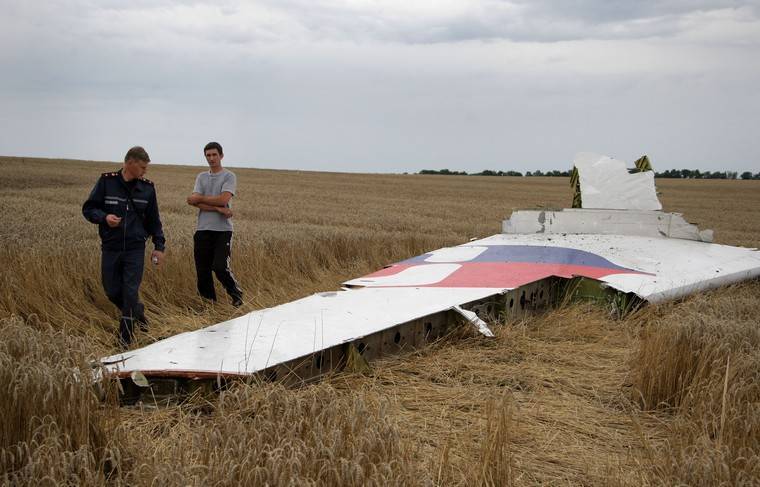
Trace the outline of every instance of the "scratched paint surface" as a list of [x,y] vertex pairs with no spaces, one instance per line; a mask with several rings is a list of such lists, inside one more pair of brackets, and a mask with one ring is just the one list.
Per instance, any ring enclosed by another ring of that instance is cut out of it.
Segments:
[[410,287],[414,286],[463,288],[468,287],[487,287],[511,289],[551,276],[565,277],[582,276],[599,279],[612,274],[643,273],[616,264],[596,254],[574,248],[539,245],[501,245],[465,245],[424,254],[395,264],[348,283],[368,287]]

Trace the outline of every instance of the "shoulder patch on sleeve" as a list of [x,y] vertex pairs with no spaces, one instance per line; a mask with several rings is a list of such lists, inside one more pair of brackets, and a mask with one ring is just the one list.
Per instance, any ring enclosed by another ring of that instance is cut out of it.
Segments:
[[155,184],[152,181],[146,178],[143,177],[139,180],[153,186]]
[[114,177],[118,176],[118,172],[105,172],[107,173],[102,173],[101,177],[107,178]]

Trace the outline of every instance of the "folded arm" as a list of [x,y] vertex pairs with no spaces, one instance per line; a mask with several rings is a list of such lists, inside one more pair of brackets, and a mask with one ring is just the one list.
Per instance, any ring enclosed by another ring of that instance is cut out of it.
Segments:
[[227,218],[231,218],[233,215],[232,210],[226,206],[233,194],[228,192],[224,192],[218,196],[205,196],[198,193],[194,193],[190,196],[187,199],[188,204],[197,208],[203,211],[211,211],[220,213]]
[[201,210],[206,211],[211,211],[216,212],[221,208],[223,207],[214,206],[203,203],[197,203],[193,205],[190,206],[193,206]]

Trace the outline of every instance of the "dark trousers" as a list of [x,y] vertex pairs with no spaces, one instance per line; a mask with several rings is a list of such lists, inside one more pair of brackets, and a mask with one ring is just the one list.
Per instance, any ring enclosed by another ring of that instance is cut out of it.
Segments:
[[213,272],[235,304],[239,304],[242,299],[242,292],[230,269],[232,231],[213,231],[204,230],[194,232],[194,254],[197,276],[197,287],[201,296],[210,300],[217,300],[212,273]]
[[144,306],[139,300],[139,291],[144,269],[144,249],[123,251],[102,250],[102,283],[106,294],[110,301],[119,308],[121,314],[119,330],[119,340],[122,347],[130,344],[134,335],[134,322],[147,323],[144,316]]

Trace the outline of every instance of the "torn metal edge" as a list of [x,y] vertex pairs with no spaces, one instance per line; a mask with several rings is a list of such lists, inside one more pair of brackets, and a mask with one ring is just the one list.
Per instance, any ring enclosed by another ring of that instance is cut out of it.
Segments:
[[462,308],[458,305],[449,308],[458,313],[469,323],[475,327],[478,332],[487,337],[493,337],[495,336],[486,323],[486,322],[479,318],[475,312],[469,311]]

